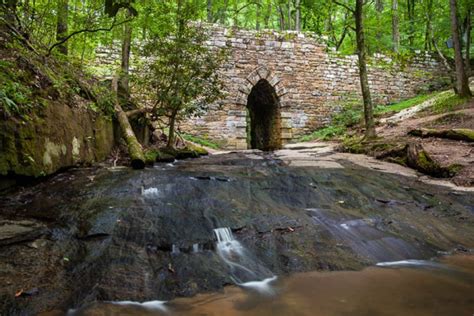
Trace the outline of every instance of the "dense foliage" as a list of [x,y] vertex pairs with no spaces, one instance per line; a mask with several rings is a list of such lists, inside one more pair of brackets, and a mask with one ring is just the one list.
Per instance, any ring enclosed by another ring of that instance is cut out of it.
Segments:
[[[38,0],[34,1],[20,0],[18,4],[18,14],[24,30],[29,32],[32,38],[40,39],[42,44],[49,47],[57,42],[56,34],[59,5],[65,1],[68,5],[67,34],[83,30],[89,31],[79,33],[68,40],[70,54],[82,60],[93,56],[95,47],[99,44],[108,44],[115,39],[119,39],[122,31],[121,24],[126,18],[122,10],[118,10],[118,14],[111,16],[106,7],[107,2],[130,3],[137,14],[132,23],[134,31],[133,38],[139,40],[149,38],[151,34],[166,32],[174,25],[170,10],[177,5],[177,1],[71,0]],[[330,45],[345,53],[354,53],[356,47],[352,15],[342,6],[337,5],[334,1],[312,0],[190,0],[196,19],[216,23],[253,29],[269,28],[279,30],[295,30],[310,31],[327,37]],[[368,2],[365,6],[365,24],[367,36],[367,46],[369,53],[393,51],[393,21],[397,17],[400,42],[400,52],[434,49],[433,42],[446,54],[452,56],[452,51],[444,44],[451,36],[450,28],[449,3],[443,0],[377,0]],[[472,0],[458,0],[458,7],[461,25],[461,33],[465,34],[467,10],[473,5]],[[340,1],[352,7],[353,0]]]

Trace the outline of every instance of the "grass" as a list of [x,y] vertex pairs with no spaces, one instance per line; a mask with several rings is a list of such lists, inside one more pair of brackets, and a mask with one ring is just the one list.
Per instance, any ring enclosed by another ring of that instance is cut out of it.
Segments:
[[220,146],[216,143],[212,142],[212,141],[202,137],[195,136],[188,134],[184,134],[184,133],[180,135],[186,140],[200,145],[203,146],[214,149],[220,149]]
[[422,94],[412,98],[390,105],[385,106],[383,105],[379,105],[375,107],[374,112],[375,115],[378,115],[390,113],[397,113],[405,109],[413,107],[418,105],[434,97],[440,93],[433,93],[431,94]]
[[338,136],[342,136],[347,130],[347,128],[343,126],[338,126],[330,125],[328,126],[315,131],[310,134],[301,136],[298,140],[298,141],[303,142],[311,141],[317,139],[325,140],[329,140],[334,138]]
[[[361,123],[363,118],[363,113],[362,107],[359,102],[347,104],[341,112],[332,116],[332,124],[317,130],[309,134],[301,136],[298,140],[304,142],[318,139],[321,140],[329,140],[342,137],[346,134],[348,129]],[[405,109],[413,107],[439,95],[442,92],[437,92],[429,94],[422,94],[412,98],[390,105],[379,105],[374,108],[374,116],[380,116],[386,114],[395,114]],[[451,108],[451,109],[459,102],[450,97],[444,97],[442,102],[436,101],[434,104],[435,111],[437,107],[442,109]]]
[[432,112],[439,114],[449,112],[454,110],[459,106],[467,102],[469,100],[466,98],[462,98],[457,95],[453,93],[445,96],[436,100],[432,108]]

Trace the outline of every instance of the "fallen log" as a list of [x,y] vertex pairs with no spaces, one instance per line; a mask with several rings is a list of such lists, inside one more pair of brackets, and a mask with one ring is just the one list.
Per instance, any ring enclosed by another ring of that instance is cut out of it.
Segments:
[[118,78],[119,77],[115,76],[112,82],[113,89],[116,95],[114,108],[116,117],[121,129],[123,138],[124,138],[127,144],[129,156],[130,156],[132,168],[137,169],[143,169],[145,166],[145,158],[143,152],[142,146],[138,141],[128,119],[127,114],[123,110],[120,104],[119,99],[117,95],[118,89]]
[[470,129],[414,129],[410,131],[409,130],[408,135],[413,136],[425,138],[429,137],[433,137],[465,141],[470,142],[474,142],[474,130]]
[[426,152],[421,144],[415,143],[410,143],[407,148],[407,165],[412,168],[426,174],[436,177],[450,177],[451,175],[449,168],[444,168],[436,161]]

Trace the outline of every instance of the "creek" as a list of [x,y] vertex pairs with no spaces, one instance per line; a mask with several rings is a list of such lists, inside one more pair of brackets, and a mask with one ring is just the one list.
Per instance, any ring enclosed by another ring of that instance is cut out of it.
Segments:
[[[458,260],[436,259],[447,255],[470,252],[474,245],[474,194],[423,183],[416,178],[382,172],[341,160],[320,168],[307,162],[293,165],[276,153],[237,152],[159,165],[139,171],[122,168],[92,168],[74,169],[57,175],[44,182],[1,196],[0,255],[0,282],[5,285],[0,291],[0,314],[13,315],[35,314],[60,315],[68,312],[72,315],[156,314],[263,315],[394,315],[405,314],[432,315],[434,310],[451,311],[458,316],[473,308],[472,292],[472,257],[466,255],[461,268]],[[398,262],[391,266],[382,262]]]

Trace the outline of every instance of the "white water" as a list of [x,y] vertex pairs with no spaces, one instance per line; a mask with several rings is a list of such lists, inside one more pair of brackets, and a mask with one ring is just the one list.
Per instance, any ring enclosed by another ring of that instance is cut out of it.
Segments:
[[240,286],[244,288],[248,288],[254,290],[259,293],[269,295],[274,295],[276,291],[272,288],[270,284],[277,279],[277,276],[272,276],[274,277],[263,279],[265,280],[259,281],[253,281],[237,284]]
[[198,244],[200,243],[195,243],[194,245],[193,243],[192,250],[193,248],[193,253],[197,253],[201,251],[202,249],[202,247]]
[[165,305],[166,301],[162,301],[157,300],[153,301],[149,301],[140,303],[141,302],[127,301],[120,301],[110,302],[110,303],[118,305],[122,305],[126,306],[129,305],[136,306],[140,306],[150,310],[157,310],[166,312],[167,311],[167,307]]
[[[258,280],[262,273],[262,271],[268,276],[270,272],[255,259],[253,259],[240,242],[234,238],[230,228],[218,228],[213,230],[217,239],[216,250],[221,259],[231,267],[231,279],[239,286],[256,290],[258,292],[266,294],[273,294],[274,292],[270,286],[271,282],[276,279],[276,275],[261,281]],[[243,282],[241,278],[242,274],[247,280],[249,279],[253,281]]]
[[[164,305],[168,302],[166,301],[155,300],[153,301],[140,302],[130,301],[106,301],[102,303],[109,304],[125,306],[135,306],[143,308],[154,311],[168,312],[168,308]],[[69,316],[82,315],[81,309],[71,309],[67,311],[66,315]]]
[[179,247],[174,244],[172,246],[172,254],[179,254],[180,252],[180,251]]
[[407,260],[396,261],[386,262],[380,262],[376,264],[376,266],[383,267],[387,267],[406,266],[424,266],[441,268],[445,267],[444,265],[434,262],[426,260],[418,260],[411,259]]
[[218,228],[213,230],[215,234],[217,239],[217,251],[220,256],[227,262],[228,258],[235,255],[242,256],[243,254],[243,246],[233,237],[232,232],[230,228]]
[[152,187],[145,189],[142,186],[142,195],[147,196],[155,196],[159,194],[159,192],[158,188]]

